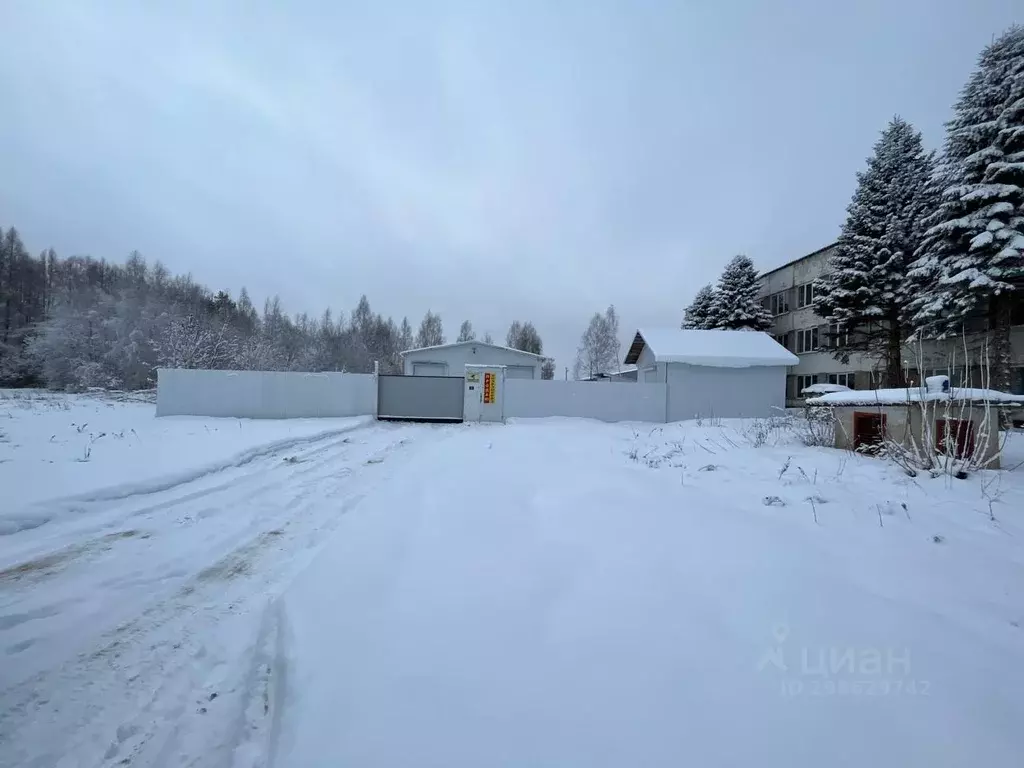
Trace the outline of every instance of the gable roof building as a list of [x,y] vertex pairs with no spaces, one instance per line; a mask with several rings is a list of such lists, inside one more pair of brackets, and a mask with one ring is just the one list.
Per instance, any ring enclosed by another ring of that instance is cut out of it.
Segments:
[[637,384],[663,383],[668,385],[668,400],[666,406],[666,421],[713,417],[763,417],[772,415],[785,406],[786,367],[796,363],[797,358],[767,334],[755,331],[685,330],[670,328],[645,328],[637,331],[625,359],[626,364],[636,364],[638,371]]
[[466,364],[504,366],[506,378],[541,379],[541,365],[547,357],[524,351],[479,341],[466,341],[407,350],[402,353],[404,375],[451,376],[464,376]]
[[707,330],[653,329],[638,329],[624,362],[637,365],[642,356],[650,363],[677,363],[701,366],[737,368],[761,366],[795,365],[798,358],[765,333],[753,331]]

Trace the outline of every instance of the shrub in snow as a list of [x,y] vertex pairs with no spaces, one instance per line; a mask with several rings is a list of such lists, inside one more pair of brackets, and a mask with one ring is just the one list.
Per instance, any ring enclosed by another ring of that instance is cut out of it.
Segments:
[[756,418],[745,427],[743,434],[752,447],[758,448],[767,445],[770,441],[774,446],[778,443],[782,432],[787,426],[787,419],[783,417]]
[[781,427],[789,431],[805,446],[834,447],[835,441],[836,419],[831,407],[807,405],[798,413],[789,412],[785,417],[781,417],[778,422]]

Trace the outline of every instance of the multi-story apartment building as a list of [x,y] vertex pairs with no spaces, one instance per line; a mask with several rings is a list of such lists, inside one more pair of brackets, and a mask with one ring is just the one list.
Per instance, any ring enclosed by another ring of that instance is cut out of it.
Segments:
[[[838,328],[830,328],[813,311],[813,281],[828,271],[836,247],[835,243],[761,274],[760,299],[776,318],[771,332],[779,342],[799,357],[798,364],[790,367],[787,379],[787,401],[798,401],[802,389],[814,383],[842,384],[857,389],[877,388],[882,380],[880,361],[863,355],[852,355],[848,365],[835,359],[829,345]],[[931,342],[918,349],[906,348],[904,365],[909,382],[920,380],[919,368],[923,368],[923,374],[948,373],[956,386],[968,381],[977,386],[981,384],[978,346],[975,342],[967,352],[956,341],[940,344]],[[1014,374],[1014,393],[1024,393],[1024,300],[1020,300],[1014,312],[1012,339]],[[966,366],[964,358],[972,358]]]

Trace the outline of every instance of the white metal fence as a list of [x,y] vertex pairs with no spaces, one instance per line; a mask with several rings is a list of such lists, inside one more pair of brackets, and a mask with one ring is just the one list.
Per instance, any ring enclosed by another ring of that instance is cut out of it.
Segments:
[[376,414],[377,390],[375,377],[370,374],[271,372],[169,369],[159,369],[158,374],[157,399],[157,416],[184,415],[249,418],[339,417]]
[[[188,415],[218,417],[257,418],[344,417],[378,414],[378,379],[371,374],[272,372],[160,369],[158,373],[157,416]],[[556,416],[590,418],[609,422],[626,421],[666,422],[667,385],[654,383],[610,386],[594,382],[506,379],[504,385],[504,413],[506,417],[532,418]]]
[[642,421],[662,423],[666,421],[667,384],[626,384],[610,386],[594,382],[576,381],[555,381],[507,379],[505,383],[504,410],[506,417],[538,417],[559,416],[591,418],[609,422],[624,421]]

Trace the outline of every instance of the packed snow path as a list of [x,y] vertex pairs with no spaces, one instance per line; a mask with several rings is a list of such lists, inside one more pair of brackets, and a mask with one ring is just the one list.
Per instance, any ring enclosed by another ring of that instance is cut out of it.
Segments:
[[331,531],[373,488],[386,484],[410,456],[451,434],[451,427],[374,424],[305,440],[267,452],[256,451],[243,462],[149,493],[126,493],[123,487],[93,493],[78,501],[36,506],[54,517],[45,525],[0,538],[0,753],[0,766],[227,765],[244,732],[244,711],[258,685],[253,679],[267,606],[283,585],[306,564]]

